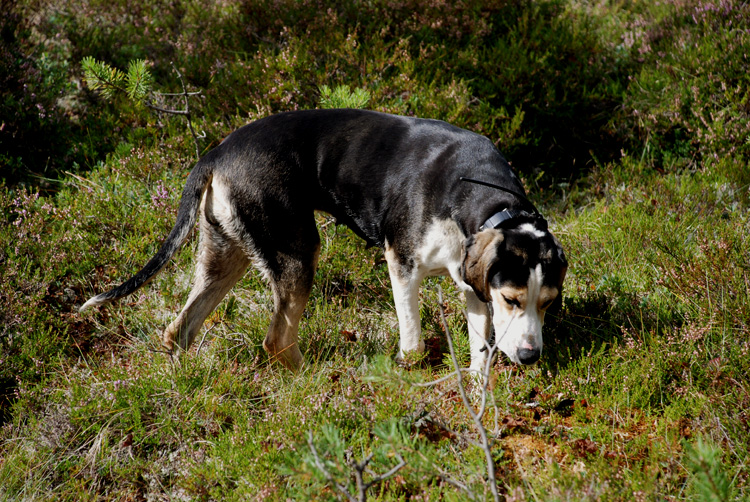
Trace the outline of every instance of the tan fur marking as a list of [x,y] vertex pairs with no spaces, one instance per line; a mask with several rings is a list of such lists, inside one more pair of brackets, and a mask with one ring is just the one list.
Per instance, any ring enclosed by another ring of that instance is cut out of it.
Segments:
[[486,302],[490,297],[490,293],[488,272],[492,264],[497,258],[497,244],[501,242],[504,238],[503,234],[496,230],[485,230],[478,233],[472,238],[468,247],[465,251],[465,256],[463,262],[463,274],[465,282],[474,288],[475,292],[479,295],[481,300]]

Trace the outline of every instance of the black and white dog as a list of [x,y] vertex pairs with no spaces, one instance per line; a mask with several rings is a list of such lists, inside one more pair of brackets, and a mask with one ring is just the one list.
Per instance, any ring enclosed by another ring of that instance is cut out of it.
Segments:
[[[418,303],[419,284],[429,275],[450,275],[466,298],[472,369],[483,370],[488,353],[486,348],[493,323],[499,348],[514,362],[530,365],[539,359],[542,349],[542,327],[546,310],[560,297],[567,268],[565,254],[541,217],[523,195],[523,188],[506,161],[489,139],[440,121],[404,117],[368,111],[344,109],[288,112],[261,119],[235,131],[197,163],[187,179],[177,215],[177,222],[159,251],[137,274],[118,287],[88,300],[80,310],[107,303],[129,294],[146,284],[165,266],[200,217],[200,239],[194,286],[181,313],[165,330],[162,343],[169,350],[189,347],[209,314],[253,263],[271,284],[275,308],[263,346],[271,356],[291,368],[298,368],[304,360],[298,346],[298,326],[310,292],[321,245],[313,210],[327,211],[368,243],[384,247],[399,323],[401,356],[424,351]],[[465,181],[463,177],[497,186],[502,190]]]

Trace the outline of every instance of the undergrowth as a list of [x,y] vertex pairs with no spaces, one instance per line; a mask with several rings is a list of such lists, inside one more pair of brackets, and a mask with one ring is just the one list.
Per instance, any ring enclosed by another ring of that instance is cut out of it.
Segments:
[[[499,496],[512,500],[746,500],[750,443],[750,270],[749,67],[750,8],[740,1],[672,0],[661,2],[602,3],[567,0],[437,2],[421,0],[328,3],[320,1],[167,2],[17,1],[4,2],[0,31],[0,177],[0,500],[332,500],[356,491],[356,466],[372,455],[362,479],[372,481],[404,461],[398,471],[367,488],[367,497],[376,500],[490,500],[486,454],[492,458]],[[127,101],[110,103],[81,83],[85,56],[118,68],[143,59],[164,93],[184,91],[170,63],[201,96],[190,103],[203,154],[243,123],[282,110],[346,105],[447,120],[490,137],[510,159],[564,247],[570,263],[562,312],[545,326],[545,347],[540,364],[521,369],[501,357],[494,366],[490,403],[482,423],[492,441],[488,450],[478,446],[478,429],[462,401],[444,331],[453,333],[458,365],[469,364],[461,297],[447,279],[431,279],[423,285],[421,311],[427,350],[423,362],[406,370],[395,365],[397,325],[384,258],[326,215],[316,215],[322,242],[320,265],[301,327],[301,346],[308,364],[294,375],[270,363],[261,347],[273,301],[259,273],[249,272],[208,319],[191,352],[172,358],[162,352],[158,336],[186,300],[197,243],[194,235],[152,284],[115,304],[81,315],[76,310],[87,298],[127,278],[152,256],[173,224],[180,193],[194,156],[194,140],[182,119],[154,113]]]

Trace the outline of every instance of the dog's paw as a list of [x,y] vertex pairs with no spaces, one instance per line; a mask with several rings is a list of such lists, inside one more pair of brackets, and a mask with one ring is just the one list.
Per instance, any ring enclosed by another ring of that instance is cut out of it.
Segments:
[[412,351],[404,353],[400,350],[395,357],[396,363],[401,367],[407,369],[418,366],[424,364],[427,359],[427,353],[423,351]]

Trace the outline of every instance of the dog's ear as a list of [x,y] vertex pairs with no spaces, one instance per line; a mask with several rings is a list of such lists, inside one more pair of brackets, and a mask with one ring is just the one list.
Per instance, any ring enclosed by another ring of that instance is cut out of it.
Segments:
[[503,242],[504,238],[502,231],[496,230],[485,230],[469,237],[464,244],[463,257],[461,265],[461,274],[463,281],[471,287],[481,301],[488,302],[490,297],[489,290],[489,270],[497,259],[497,252],[499,244]]
[[563,301],[563,285],[568,267],[568,263],[563,249],[558,240],[552,235],[556,248],[556,258],[560,261],[559,293],[558,295],[548,309],[547,312],[556,317],[562,309]]
[[547,309],[546,313],[551,316],[555,318],[559,315],[563,305],[563,288],[561,287],[557,296],[552,303]]
[[567,270],[568,264],[564,251],[559,241],[554,235],[551,234],[555,245],[557,249],[557,257],[560,261],[563,267],[561,283],[565,276]]

